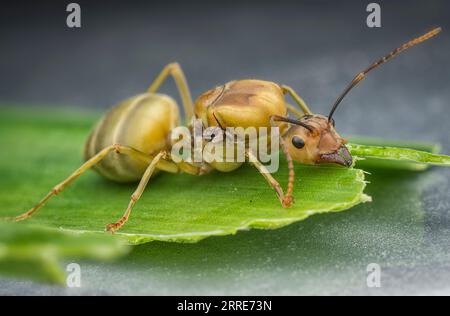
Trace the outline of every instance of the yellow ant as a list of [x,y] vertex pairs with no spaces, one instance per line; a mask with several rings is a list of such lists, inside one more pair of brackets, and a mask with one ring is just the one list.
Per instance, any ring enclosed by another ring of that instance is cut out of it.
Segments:
[[[405,50],[438,34],[442,28],[436,28],[431,31],[404,44],[356,75],[334,104],[328,116],[313,114],[299,95],[290,87],[267,81],[249,79],[232,81],[212,89],[200,95],[194,104],[184,75],[178,63],[168,64],[144,93],[130,98],[117,105],[102,117],[91,133],[85,145],[84,155],[85,163],[67,178],[52,189],[40,202],[27,212],[14,218],[15,221],[24,220],[36,212],[53,196],[59,193],[88,169],[93,168],[104,177],[117,182],[133,182],[140,181],[123,216],[116,222],[106,226],[107,231],[114,232],[124,225],[128,220],[134,205],[140,198],[152,175],[158,170],[174,173],[184,172],[194,175],[200,175],[216,170],[223,172],[229,172],[238,168],[244,162],[211,162],[213,163],[183,161],[175,163],[170,154],[173,143],[170,137],[172,129],[180,125],[180,114],[176,103],[171,97],[156,92],[169,75],[173,77],[180,94],[187,122],[191,121],[193,117],[200,119],[204,127],[216,126],[222,129],[229,127],[263,127],[270,128],[276,126],[280,128],[280,144],[286,156],[289,170],[289,176],[286,194],[254,153],[247,149],[245,154],[248,159],[265,178],[269,184],[275,191],[283,207],[291,207],[294,177],[293,160],[307,164],[332,163],[350,167],[352,163],[352,157],[345,146],[346,140],[339,136],[334,127],[333,114],[342,100],[351,89],[366,77],[367,73]],[[285,102],[286,93],[290,95],[301,110]],[[294,115],[295,119],[288,117],[288,112]]]

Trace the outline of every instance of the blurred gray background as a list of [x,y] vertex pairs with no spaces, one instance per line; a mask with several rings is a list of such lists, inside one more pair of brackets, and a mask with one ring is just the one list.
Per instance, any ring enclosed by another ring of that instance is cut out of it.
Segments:
[[[356,73],[404,42],[437,26],[443,26],[443,32],[437,37],[410,50],[371,73],[368,78],[349,94],[335,116],[337,128],[341,133],[376,136],[388,138],[440,142],[445,153],[449,154],[450,90],[450,4],[446,1],[378,1],[382,10],[382,28],[367,28],[366,23],[368,1],[274,1],[198,2],[169,0],[153,4],[149,1],[78,1],[82,10],[82,29],[67,29],[65,8],[69,1],[49,2],[18,1],[2,4],[0,15],[0,106],[17,106],[26,111],[28,106],[80,107],[86,109],[104,110],[123,99],[143,91],[166,63],[178,60],[184,69],[194,96],[216,85],[238,78],[260,78],[293,86],[315,112],[327,113],[336,98]],[[251,231],[231,237],[211,238],[194,246],[155,243],[138,247],[130,258],[116,266],[87,266],[88,286],[80,291],[38,286],[27,282],[1,281],[3,294],[298,294],[450,294],[450,267],[449,258],[450,222],[450,170],[435,168],[421,175],[396,174],[383,178],[385,187],[369,186],[369,192],[377,201],[341,214],[318,216],[276,231]],[[371,262],[378,262],[383,265],[385,281],[382,289],[368,289],[365,285],[365,266]],[[171,81],[161,90],[179,98]],[[383,201],[383,195],[392,198],[396,203]],[[377,180],[375,173],[369,180]]]
[[[411,50],[375,71],[347,97],[336,116],[340,132],[407,138],[418,137],[426,139],[446,141],[447,133],[438,139],[429,137],[430,125],[440,125],[450,118],[448,110],[450,69],[448,58],[450,47],[450,4],[445,1],[379,1],[382,12],[382,28],[370,28],[366,26],[366,6],[371,1],[312,1],[276,2],[254,1],[225,2],[207,1],[168,1],[154,3],[148,1],[78,1],[82,10],[82,29],[69,29],[66,25],[66,6],[70,1],[37,2],[19,1],[3,4],[0,16],[0,104],[62,106],[106,109],[121,100],[144,90],[165,64],[178,60],[184,69],[194,96],[214,86],[239,78],[260,78],[293,86],[316,112],[326,113],[338,95],[355,74],[403,42],[436,26],[443,26],[444,32],[438,37]],[[169,82],[162,90],[178,98],[173,82]]]

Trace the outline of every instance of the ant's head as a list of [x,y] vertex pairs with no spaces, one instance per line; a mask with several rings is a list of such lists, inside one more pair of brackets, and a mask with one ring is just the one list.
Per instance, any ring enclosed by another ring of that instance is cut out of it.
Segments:
[[284,141],[288,151],[293,160],[301,163],[310,164],[330,163],[342,165],[348,167],[352,165],[353,159],[345,145],[347,141],[338,134],[334,127],[334,120],[330,119],[322,115],[313,114],[315,115],[304,115],[300,120],[286,119],[286,121],[292,124],[284,136]]
[[429,39],[440,33],[442,28],[438,27],[400,46],[356,75],[335,102],[328,116],[318,115],[305,115],[298,120],[282,117],[277,117],[273,119],[276,121],[284,121],[292,124],[290,128],[284,136],[284,141],[288,151],[292,158],[297,161],[303,163],[334,163],[346,166],[348,167],[352,165],[352,158],[348,150],[345,146],[346,140],[339,136],[334,127],[333,115],[341,102],[350,90],[363,80],[368,73],[382,64],[390,60],[405,50],[413,46]]

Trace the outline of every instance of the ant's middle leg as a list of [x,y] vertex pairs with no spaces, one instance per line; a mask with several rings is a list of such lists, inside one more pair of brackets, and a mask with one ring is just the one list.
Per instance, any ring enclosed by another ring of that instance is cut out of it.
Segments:
[[[124,214],[117,222],[106,225],[106,231],[113,232],[121,228],[128,220],[135,204],[140,198],[142,195],[153,173],[157,167],[159,162],[167,155],[165,152],[161,152],[157,155],[156,155],[149,165],[144,173],[136,190],[132,195],[128,206]],[[193,165],[186,163],[181,162],[177,164],[180,171],[195,175],[201,175],[210,171],[205,169],[202,167],[197,167]]]
[[156,155],[147,168],[142,177],[137,188],[131,196],[131,198],[127,208],[123,215],[117,222],[106,225],[106,231],[113,232],[121,228],[128,220],[135,204],[140,198],[142,195],[152,175],[156,168],[158,163],[166,154],[165,152],[161,152]]
[[247,150],[246,153],[249,159],[249,162],[255,166],[258,171],[262,174],[269,184],[275,191],[283,207],[283,208],[287,208],[291,206],[293,202],[293,196],[292,196],[294,176],[293,169],[290,168],[288,188],[285,195],[280,185],[276,179],[271,175],[267,169],[250,150]]

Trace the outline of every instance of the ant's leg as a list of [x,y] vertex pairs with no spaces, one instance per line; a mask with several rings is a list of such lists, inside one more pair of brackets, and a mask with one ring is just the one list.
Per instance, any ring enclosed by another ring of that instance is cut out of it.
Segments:
[[297,118],[299,119],[305,115],[305,114],[297,109],[298,108],[292,105],[293,104],[286,103],[287,110]]
[[108,224],[106,227],[106,231],[113,232],[121,228],[128,220],[134,205],[140,198],[148,183],[161,158],[163,158],[166,154],[165,152],[161,152],[157,155],[156,155],[144,173],[137,188],[131,197],[130,201],[126,210],[124,214],[120,219],[120,220],[114,223]]
[[[280,133],[279,138],[280,146],[282,149],[285,155],[288,165],[289,172],[288,181],[288,185],[286,193],[286,199],[290,200],[289,206],[292,202],[293,198],[292,194],[294,185],[295,175],[294,167],[292,158],[284,141],[284,139],[282,135]],[[271,116],[270,118],[270,122],[273,127],[277,127],[277,123],[276,125],[275,120],[278,116]]]
[[185,162],[181,161],[183,162],[176,163],[180,171],[188,174],[200,176],[209,173],[213,170],[212,167],[205,163],[200,165],[201,166],[197,166],[191,163]]
[[[102,150],[86,162],[66,179],[55,186],[50,191],[38,204],[28,211],[12,219],[12,220],[16,221],[20,221],[26,219],[31,216],[41,208],[52,197],[58,194],[72,182],[76,179],[82,174],[89,169],[99,162],[109,154],[113,152],[124,154],[142,161],[148,163],[153,159],[153,157],[145,154],[133,148],[116,144],[116,145],[109,146]],[[168,161],[162,161],[161,165],[161,169],[169,172],[171,167],[174,173],[178,171],[177,166]]]
[[164,67],[164,68],[147,90],[149,92],[156,92],[169,75],[173,77],[179,91],[182,101],[185,113],[186,122],[190,122],[192,118],[193,114],[193,103],[190,91],[184,74],[179,64],[177,63],[170,63]]
[[[294,177],[293,169],[290,168],[288,189],[285,196],[280,185],[275,178],[273,178],[266,168],[249,149],[246,153],[249,159],[249,162],[253,164],[257,169],[265,178],[269,184],[275,190],[280,201],[283,207],[283,208],[287,208],[291,206],[293,201],[292,193]],[[291,172],[292,169],[292,174]]]
[[309,108],[306,104],[304,100],[290,87],[285,85],[281,85],[282,90],[284,94],[288,93],[292,98],[300,107],[304,114],[312,114],[311,110]]
[[[293,186],[295,175],[293,163],[282,138],[280,134],[279,138],[280,144],[286,156],[288,162],[289,174],[288,186],[287,188],[286,195],[284,194],[282,189],[278,182],[272,177],[266,168],[251,151],[250,149],[246,149],[246,154],[249,158],[249,162],[253,164],[258,170],[266,179],[270,185],[274,188],[283,207],[286,208],[291,207],[293,200],[292,191],[293,193]],[[270,122],[273,127],[278,127],[271,116]],[[214,114],[218,124],[223,128],[220,123],[220,120],[217,120],[218,116],[217,114]]]

